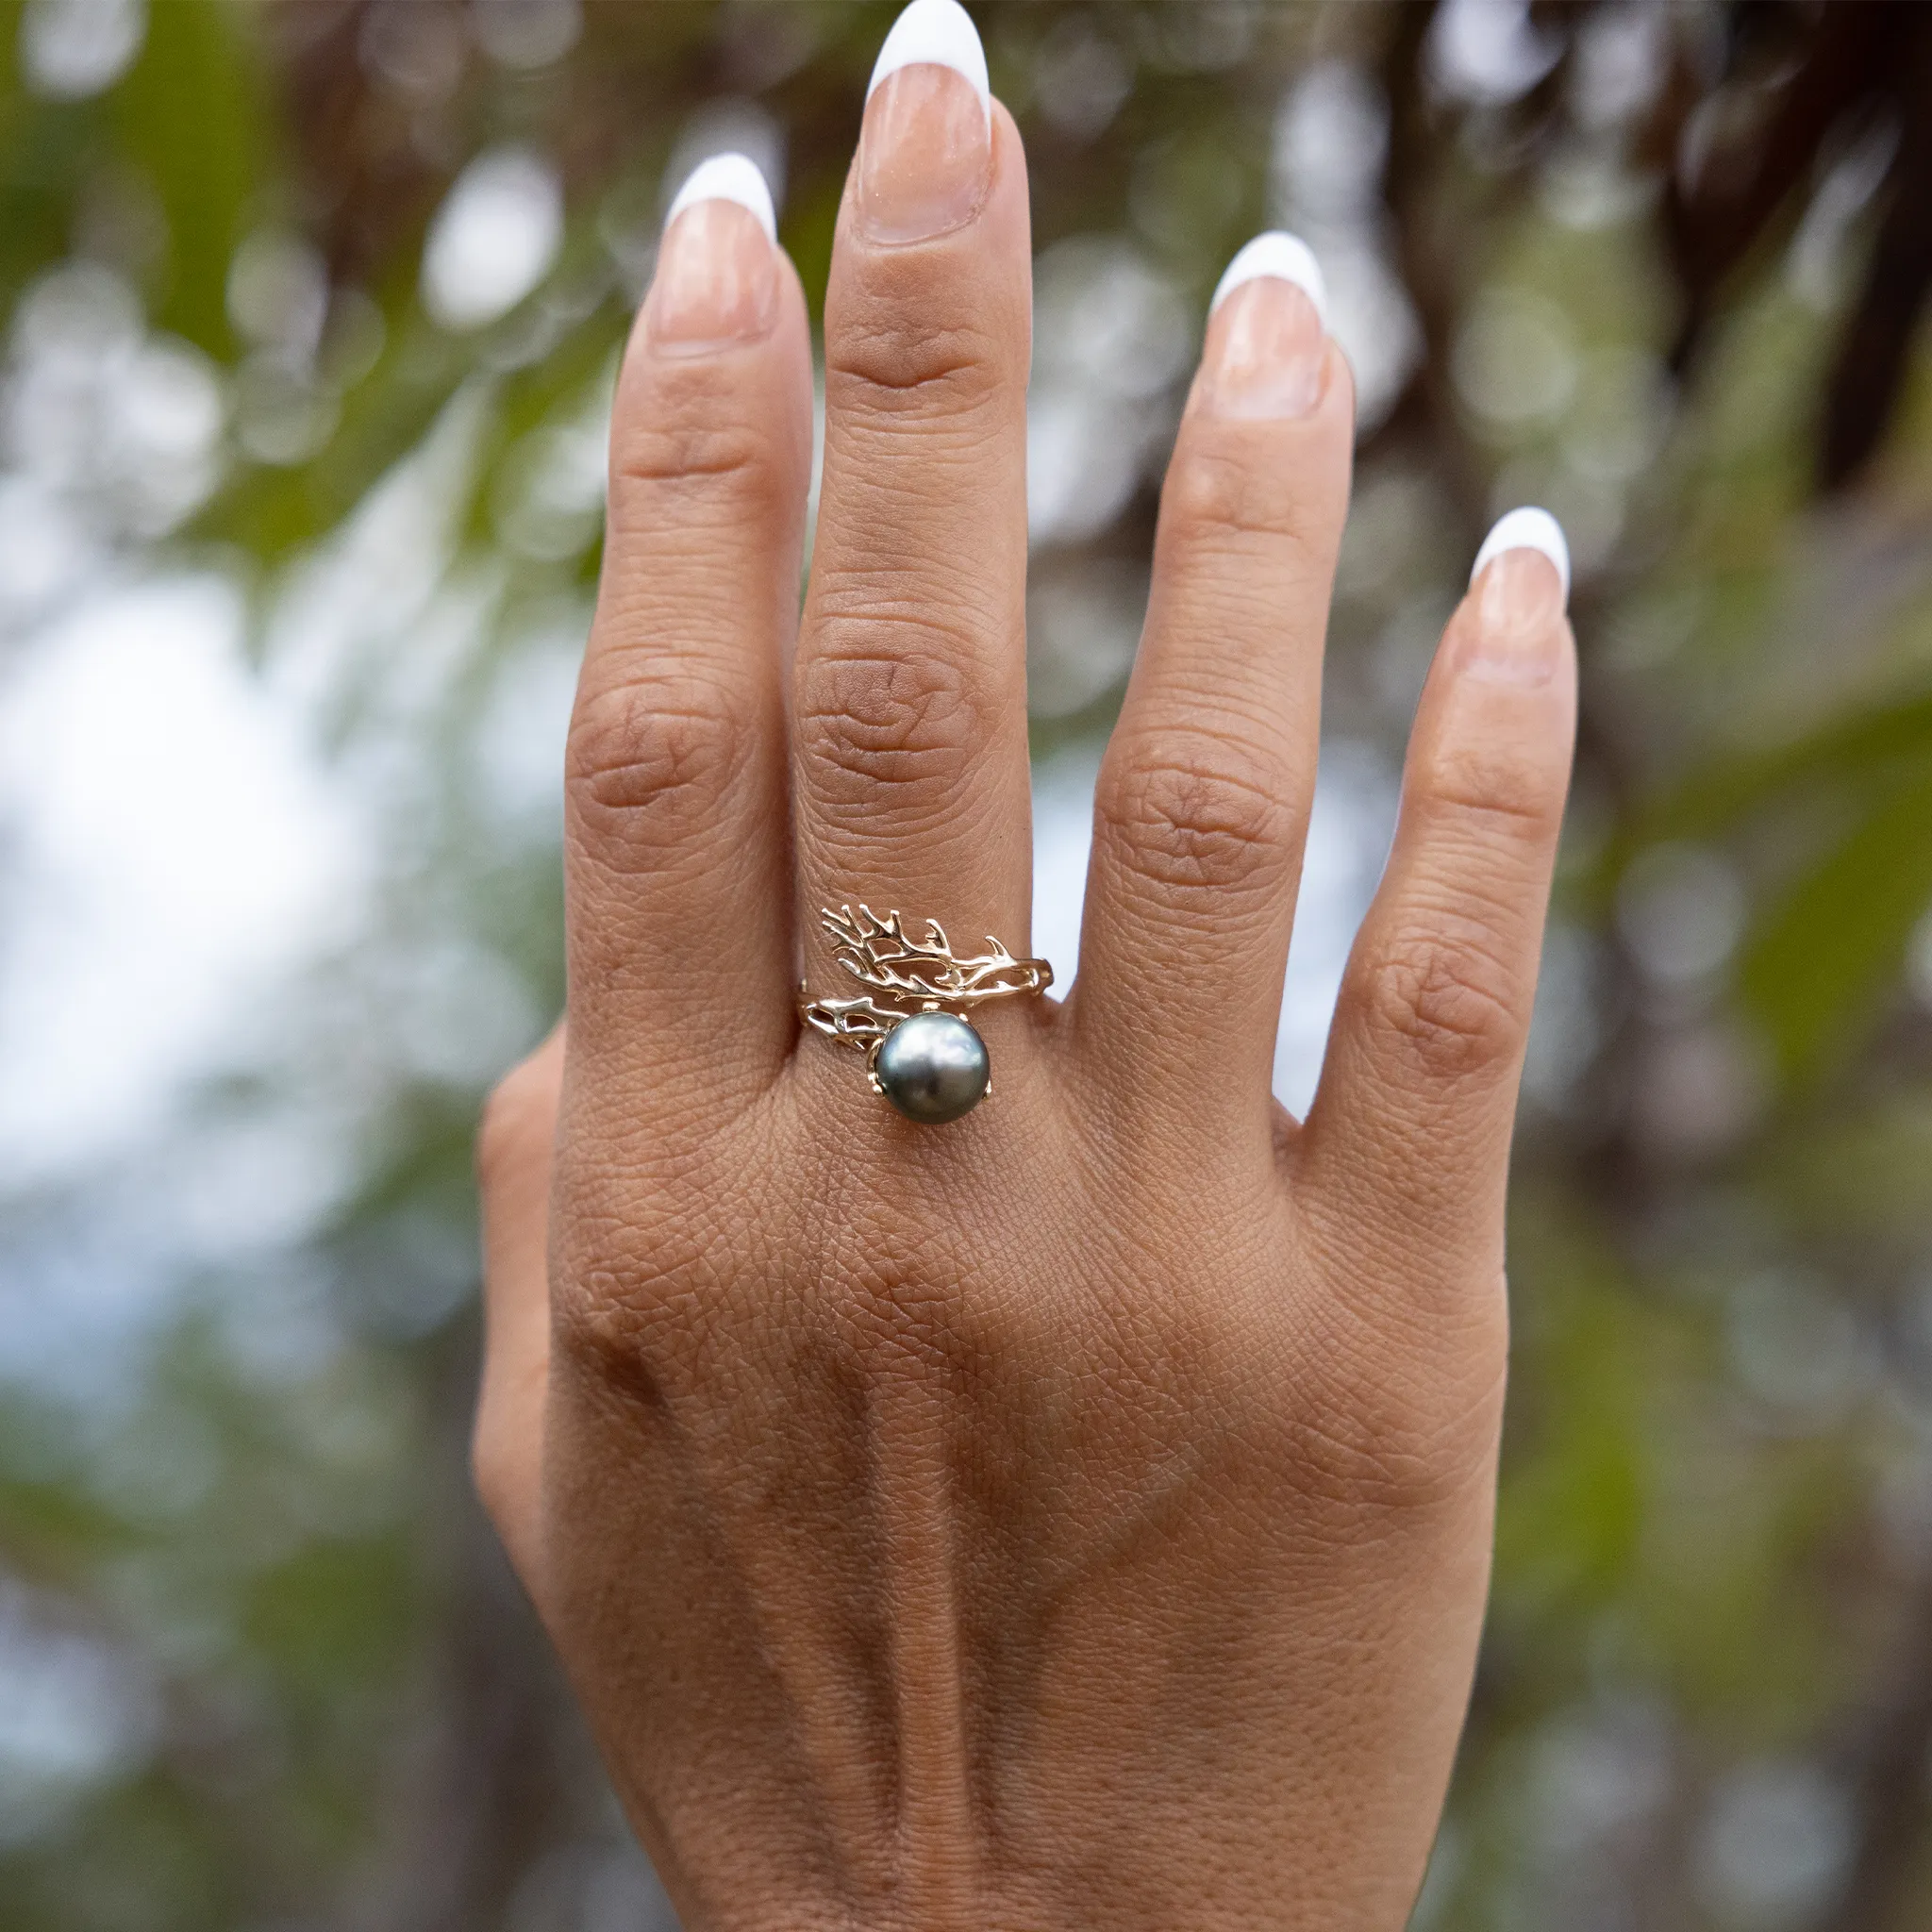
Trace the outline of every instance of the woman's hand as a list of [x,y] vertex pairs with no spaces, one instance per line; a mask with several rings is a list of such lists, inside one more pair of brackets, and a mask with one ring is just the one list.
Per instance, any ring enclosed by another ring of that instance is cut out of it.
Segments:
[[851,993],[819,939],[817,908],[863,902],[1025,950],[1030,886],[1023,611],[1030,244],[1021,142],[970,79],[978,46],[950,0],[919,0],[914,56],[871,95],[825,302],[825,460],[808,599],[796,616],[812,425],[808,333],[799,284],[727,167],[674,218],[624,369],[614,423],[606,574],[571,735],[568,777],[569,1030],[505,1082],[484,1129],[491,1343],[475,1450],[482,1489],[591,1716],[625,1805],[691,1932],[1402,1926],[1420,1884],[1467,1698],[1485,1592],[1506,1342],[1502,1230],[1507,1149],[1572,741],[1574,673],[1555,543],[1538,526],[1486,565],[1445,636],[1415,724],[1393,855],[1349,968],[1316,1104],[1297,1125],[1270,1098],[1270,1063],[1316,758],[1323,632],[1348,491],[1353,393],[1294,249],[1270,242],[1218,307],[1166,484],[1145,637],[1101,776],[1077,984],[1064,1002],[1000,1000],[976,1011],[998,1075],[992,1098],[953,1125],[913,1125],[870,1091],[858,1056],[799,1026],[795,988]]

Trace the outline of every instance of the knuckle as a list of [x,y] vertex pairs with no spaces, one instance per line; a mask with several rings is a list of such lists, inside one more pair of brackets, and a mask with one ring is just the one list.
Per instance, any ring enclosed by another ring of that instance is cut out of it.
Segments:
[[1468,743],[1444,749],[1433,762],[1418,789],[1417,802],[1425,817],[1453,822],[1465,831],[1510,845],[1538,844],[1554,836],[1561,817],[1562,790],[1537,762],[1503,746]]
[[705,478],[730,479],[755,477],[767,467],[768,444],[763,434],[741,422],[688,416],[680,420],[630,423],[612,436],[611,468],[614,478],[644,485],[672,481],[681,486]]
[[525,1167],[547,1153],[552,1127],[553,1087],[540,1056],[531,1056],[508,1073],[486,1098],[478,1125],[475,1158],[479,1187],[484,1195],[494,1193]]
[[1524,1027],[1510,974],[1485,939],[1473,931],[1459,935],[1407,933],[1387,943],[1369,965],[1368,983],[1372,1015],[1428,1073],[1452,1077],[1475,1075],[1507,1066],[1516,1052]]
[[912,1240],[878,1214],[868,1220],[864,1246],[845,1253],[835,1272],[820,1282],[812,1298],[812,1319],[833,1333],[875,1379],[913,1374],[949,1382],[994,1364],[1036,1360],[1045,1343],[1038,1307],[999,1282],[958,1249]]
[[827,342],[825,381],[828,407],[861,424],[869,419],[888,422],[975,411],[1001,395],[1008,375],[997,343],[981,329],[964,325],[934,326],[929,313],[896,302],[881,302],[834,329]]
[[690,1392],[727,1299],[700,1269],[656,1266],[647,1256],[614,1257],[608,1266],[565,1271],[553,1291],[552,1343],[555,1357],[574,1371],[581,1386],[622,1400],[629,1415],[661,1414],[674,1397]]
[[1167,743],[1156,754],[1110,760],[1096,796],[1096,817],[1108,841],[1131,873],[1168,896],[1209,895],[1217,900],[1241,899],[1280,889],[1293,844],[1294,815],[1265,758],[1227,743]]
[[620,1239],[581,1244],[572,1263],[557,1270],[553,1277],[551,1319],[553,1348],[559,1356],[612,1382],[627,1383],[641,1372],[656,1313],[675,1299],[647,1259],[627,1252]]
[[722,691],[695,680],[646,678],[618,682],[584,694],[572,724],[567,761],[567,789],[578,828],[594,840],[607,859],[623,870],[654,871],[697,838],[717,832],[725,802],[742,770],[756,734],[739,705]]
[[1292,1432],[1293,1452],[1307,1490],[1352,1512],[1405,1516],[1456,1502],[1489,1476],[1500,1424],[1504,1378],[1501,1356],[1457,1384],[1402,1366],[1380,1355],[1366,1355],[1338,1375],[1319,1408],[1320,1422],[1304,1421]]
[[694,1210],[686,1190],[640,1191],[631,1181],[609,1173],[588,1180],[580,1174],[572,1180],[571,1209],[562,1219],[560,1251],[551,1277],[552,1344],[559,1354],[620,1385],[656,1374],[688,1348],[707,1326],[708,1313],[727,1303],[717,1268],[721,1256],[731,1251],[732,1236],[712,1212]]
[[561,1353],[583,1363],[628,1370],[638,1356],[638,1324],[635,1312],[641,1297],[633,1268],[621,1262],[615,1266],[581,1263],[559,1272],[552,1291],[553,1345]]
[[812,655],[800,673],[798,728],[805,785],[819,807],[833,814],[878,811],[882,792],[891,793],[891,808],[902,813],[938,812],[956,795],[989,731],[974,682],[961,667],[932,648],[860,654],[834,649]]
[[1250,548],[1257,540],[1307,552],[1312,564],[1315,547],[1309,526],[1308,508],[1277,463],[1256,462],[1225,451],[1190,449],[1172,468],[1162,493],[1161,536],[1164,547],[1212,554]]
[[470,1447],[470,1469],[473,1487],[490,1519],[501,1532],[513,1514],[518,1474],[512,1452],[486,1410],[480,1412],[472,1432]]
[[609,475],[612,518],[620,526],[653,533],[665,527],[734,524],[779,506],[788,471],[771,429],[743,418],[740,397],[702,390],[685,394],[658,393],[642,407],[620,409],[611,435]]
[[877,1374],[908,1364],[920,1372],[955,1372],[972,1352],[962,1329],[962,1299],[956,1291],[909,1269],[874,1268],[841,1285],[822,1302],[823,1318],[839,1333],[851,1339],[857,1351]]

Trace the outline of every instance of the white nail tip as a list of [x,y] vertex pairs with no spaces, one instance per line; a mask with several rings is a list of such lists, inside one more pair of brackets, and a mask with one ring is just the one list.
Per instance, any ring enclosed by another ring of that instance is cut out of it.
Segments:
[[907,66],[923,63],[941,65],[959,74],[974,86],[990,116],[990,80],[983,44],[971,18],[958,0],[911,0],[895,21],[881,48],[868,87],[868,98],[889,75]]
[[1538,549],[1551,560],[1559,575],[1566,607],[1571,586],[1571,566],[1567,541],[1557,519],[1543,508],[1527,507],[1512,509],[1498,520],[1480,547],[1471,570],[1472,585],[1493,558],[1513,548]]
[[1302,290],[1311,300],[1325,329],[1329,318],[1324,276],[1313,251],[1299,237],[1281,231],[1270,231],[1255,237],[1241,248],[1228,265],[1215,290],[1209,308],[1210,315],[1235,289],[1252,280],[1265,276],[1287,280]]
[[775,213],[770,189],[757,164],[741,153],[724,153],[704,160],[691,172],[673,201],[665,218],[666,228],[686,208],[706,200],[728,200],[747,209],[758,220],[769,240],[775,242]]

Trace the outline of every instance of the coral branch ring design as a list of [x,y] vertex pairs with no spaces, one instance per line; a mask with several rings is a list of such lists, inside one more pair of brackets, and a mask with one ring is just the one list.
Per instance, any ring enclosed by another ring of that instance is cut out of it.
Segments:
[[987,935],[988,954],[958,958],[937,921],[926,921],[924,941],[913,939],[897,909],[880,918],[862,905],[821,911],[820,922],[839,965],[869,991],[851,999],[810,999],[801,991],[799,1013],[807,1026],[866,1053],[870,1086],[908,1120],[935,1125],[961,1117],[991,1091],[991,1060],[984,1041],[969,1021],[949,1008],[969,1008],[991,999],[1039,994],[1052,983],[1052,968],[1045,959],[1015,958],[998,939]]

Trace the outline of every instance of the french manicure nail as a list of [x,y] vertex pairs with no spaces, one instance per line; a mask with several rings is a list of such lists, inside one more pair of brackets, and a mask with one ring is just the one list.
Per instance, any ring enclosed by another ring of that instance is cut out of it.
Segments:
[[880,52],[870,85],[858,156],[857,210],[860,227],[874,241],[891,243],[927,240],[962,225],[980,212],[990,185],[991,156],[991,93],[983,47],[973,23],[957,0],[912,0],[896,20]]
[[1312,412],[1325,390],[1328,363],[1325,284],[1313,252],[1295,236],[1276,231],[1256,237],[1239,252],[1223,275],[1211,303],[1198,406],[1216,415],[1255,419],[1302,418]]
[[1478,551],[1470,579],[1476,595],[1476,618],[1469,661],[1470,668],[1494,677],[1524,682],[1542,682],[1554,674],[1557,659],[1552,648],[1556,620],[1566,608],[1571,576],[1568,545],[1557,519],[1541,508],[1524,508],[1510,511],[1498,521]]
[[768,332],[775,318],[777,295],[774,213],[769,189],[758,166],[742,154],[724,154],[701,162],[683,185],[670,208],[647,308],[648,328],[654,344],[673,354],[692,354],[734,341],[754,340]]

